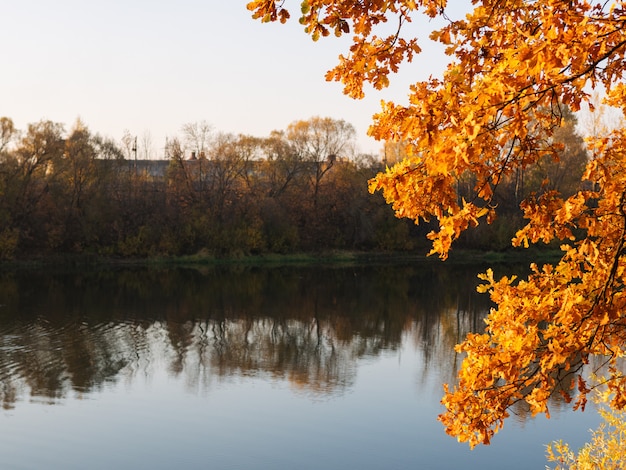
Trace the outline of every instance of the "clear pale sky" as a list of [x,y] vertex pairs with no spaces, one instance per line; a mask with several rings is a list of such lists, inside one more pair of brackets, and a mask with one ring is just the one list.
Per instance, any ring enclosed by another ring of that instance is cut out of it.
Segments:
[[[326,38],[315,43],[302,30],[295,17],[286,25],[261,23],[252,19],[245,0],[182,0],[172,1],[120,0],[98,1],[74,0],[8,0],[3,6],[0,33],[2,68],[0,75],[0,116],[9,116],[20,130],[29,123],[47,119],[63,123],[68,130],[79,116],[91,130],[119,141],[126,129],[141,139],[148,131],[153,141],[155,157],[161,157],[165,138],[179,135],[182,124],[205,120],[217,131],[265,137],[274,129],[284,129],[293,121],[318,116],[345,120],[356,127],[360,152],[378,154],[382,144],[365,135],[373,114],[378,111],[381,99],[405,103],[409,83],[441,73],[447,61],[442,49],[428,40],[428,34],[437,24],[423,20],[409,24],[410,34],[419,37],[425,52],[393,78],[391,87],[381,92],[370,90],[364,100],[355,101],[343,95],[341,85],[325,81],[324,73],[335,65],[338,54],[347,51],[347,39]],[[291,0],[294,15],[299,12],[299,1]]]

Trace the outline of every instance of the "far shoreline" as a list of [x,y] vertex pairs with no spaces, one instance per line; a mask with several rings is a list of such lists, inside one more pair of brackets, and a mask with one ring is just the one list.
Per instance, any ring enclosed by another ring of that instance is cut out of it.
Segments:
[[538,248],[499,251],[486,251],[463,249],[452,249],[447,260],[440,260],[436,255],[428,256],[426,252],[372,252],[337,250],[325,252],[307,252],[284,254],[274,253],[232,256],[219,256],[202,252],[193,255],[142,257],[111,257],[89,254],[52,254],[47,256],[0,261],[0,272],[19,270],[60,268],[67,269],[126,267],[187,267],[210,266],[220,267],[237,266],[262,267],[303,266],[395,265],[408,264],[483,265],[520,264],[529,265],[534,262],[539,264],[554,263],[561,259],[562,253],[559,249]]

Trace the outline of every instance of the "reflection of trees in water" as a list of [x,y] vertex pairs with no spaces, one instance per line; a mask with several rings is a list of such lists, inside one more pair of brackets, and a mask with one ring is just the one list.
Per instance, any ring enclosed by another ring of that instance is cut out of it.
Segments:
[[[205,338],[210,347],[210,365],[213,373],[220,376],[269,374],[275,378],[287,379],[297,387],[302,387],[314,392],[325,393],[341,390],[351,383],[354,377],[353,361],[359,354],[353,349],[357,343],[344,343],[337,340],[331,326],[314,320],[308,323],[298,320],[277,320],[268,318],[251,321],[245,320],[199,325],[198,329]],[[199,350],[196,361],[200,362],[203,357]]]
[[417,314],[411,332],[412,341],[420,351],[424,361],[420,384],[424,387],[429,378],[435,378],[436,388],[435,393],[442,393],[442,383],[455,383],[462,356],[454,353],[454,347],[464,339],[467,333],[481,331],[484,327],[484,318],[492,305],[488,296],[479,294],[475,291],[479,281],[477,275],[482,269],[476,266],[446,266],[439,266],[424,273],[424,282],[418,284],[419,291],[414,295],[420,300],[417,306]]
[[409,334],[424,356],[424,375],[435,374],[443,380],[454,380],[456,369],[453,347],[468,331],[483,327],[481,320],[489,305],[487,297],[475,295],[476,269],[431,265],[408,267],[392,266],[338,268],[208,269],[204,271],[177,269],[132,269],[47,275],[34,273],[5,275],[0,280],[0,337],[0,392],[5,408],[27,394],[52,402],[67,396],[97,390],[110,382],[150,375],[163,368],[183,379],[190,390],[206,389],[215,381],[238,375],[272,377],[276,380],[287,380],[296,388],[317,394],[339,393],[354,382],[357,359],[397,349]]
[[[425,386],[429,378],[436,377],[437,392],[443,394],[443,383],[454,385],[457,380],[457,376],[463,356],[454,352],[454,346],[463,341],[469,332],[483,332],[485,325],[484,321],[492,305],[487,295],[478,295],[475,289],[479,282],[475,274],[482,271],[470,266],[469,269],[450,271],[442,269],[435,270],[432,274],[440,277],[435,284],[446,288],[439,296],[417,295],[427,303],[423,307],[424,321],[417,321],[412,332],[412,339],[422,354],[424,361],[420,385]],[[570,370],[562,372],[558,379],[558,386],[550,399],[549,407],[552,413],[571,409],[571,407],[559,392],[564,391],[572,393],[577,386],[574,371],[584,366],[580,357],[572,357],[570,361]],[[532,417],[528,405],[521,400],[509,410],[515,415],[518,422],[522,423]],[[523,273],[526,269],[517,267],[500,267],[501,274],[496,271],[496,277],[514,272]],[[602,362],[602,358],[590,358],[591,366],[586,368],[587,372],[598,369],[597,364]],[[428,312],[438,312],[428,319]]]
[[0,357],[0,381],[2,385],[1,399],[5,408],[11,407],[17,398],[28,393],[48,403],[54,403],[72,390],[80,393],[99,389],[107,380],[113,379],[127,361],[127,354],[120,343],[106,334],[90,328],[83,324],[70,324],[59,326],[50,323],[43,317],[38,317],[32,323],[18,325],[8,334],[2,333],[2,353]]

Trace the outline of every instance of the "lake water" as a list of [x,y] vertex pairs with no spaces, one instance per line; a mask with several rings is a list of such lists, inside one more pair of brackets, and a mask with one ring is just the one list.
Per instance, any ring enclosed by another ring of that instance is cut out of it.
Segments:
[[573,412],[557,400],[551,404],[552,419],[526,417],[523,412],[513,416],[489,446],[472,450],[446,435],[438,420],[443,382],[453,382],[460,359],[451,349],[468,331],[478,329],[490,305],[487,297],[475,293],[477,267],[432,265],[311,268],[112,269],[89,272],[20,272],[0,274],[0,469],[264,469],[544,469],[546,444],[560,438],[576,446],[583,445],[599,421],[595,411]]

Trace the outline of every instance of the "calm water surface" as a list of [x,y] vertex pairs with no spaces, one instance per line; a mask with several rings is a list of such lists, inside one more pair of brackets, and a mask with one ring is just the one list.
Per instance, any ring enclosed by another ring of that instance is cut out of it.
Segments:
[[561,438],[578,447],[588,439],[588,430],[599,422],[593,410],[575,414],[557,400],[551,404],[552,419],[530,419],[521,408],[489,446],[471,450],[447,436],[436,419],[441,410],[441,383],[453,381],[460,361],[451,348],[469,331],[480,328],[489,306],[488,299],[475,293],[477,267],[429,266],[397,267],[233,269],[124,269],[76,273],[47,273],[25,272],[0,274],[0,421],[0,469],[480,469],[544,469],[546,443]]

